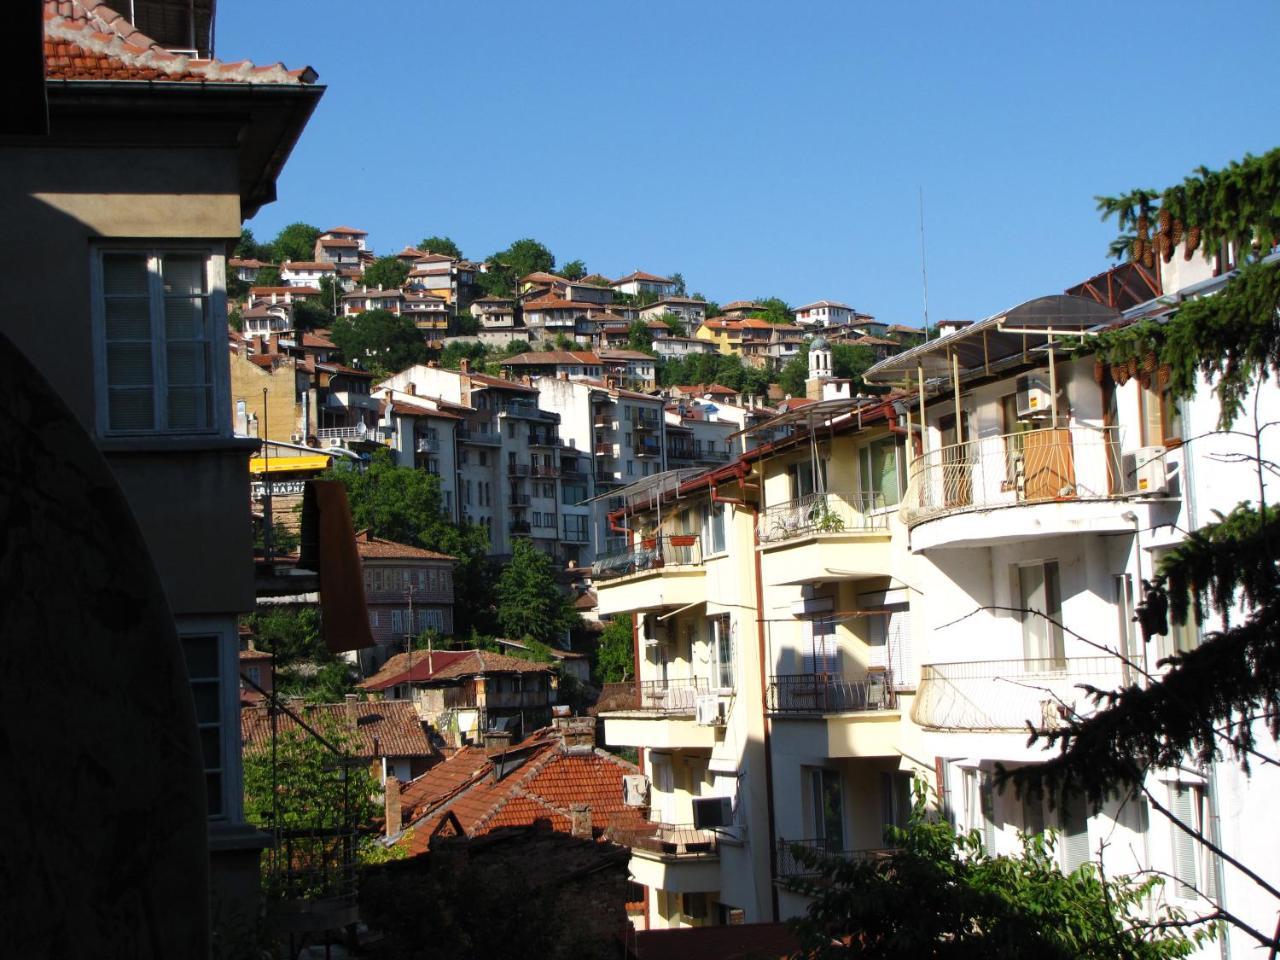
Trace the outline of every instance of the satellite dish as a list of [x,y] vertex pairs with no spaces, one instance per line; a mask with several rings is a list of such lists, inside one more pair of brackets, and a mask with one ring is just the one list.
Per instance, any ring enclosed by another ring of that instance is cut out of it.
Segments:
[[366,437],[367,433],[367,428],[364,422],[360,421],[357,425],[356,432],[358,437],[362,439]]

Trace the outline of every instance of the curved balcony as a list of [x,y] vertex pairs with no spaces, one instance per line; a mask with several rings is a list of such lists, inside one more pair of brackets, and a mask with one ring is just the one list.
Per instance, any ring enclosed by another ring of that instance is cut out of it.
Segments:
[[626,550],[601,557],[593,564],[592,575],[596,585],[600,613],[604,615],[670,606],[682,606],[705,599],[705,571],[698,535],[689,534],[661,536],[642,539]]
[[758,548],[764,553],[762,569],[766,582],[771,585],[798,584],[877,575],[891,569],[889,512],[884,510],[881,495],[825,492],[811,494],[769,507],[762,512],[757,523]]
[[[1038,429],[980,438],[927,451],[912,462],[909,484],[899,514],[913,533],[913,550],[950,546],[972,546],[1012,537],[1053,535],[1081,531],[1106,532],[1129,528],[1108,501],[1129,496],[1121,471],[1121,435],[1118,427],[1075,427]],[[915,534],[924,524],[946,518],[957,520],[922,531],[919,545]],[[993,523],[989,512],[1009,510],[1006,522]]]
[[921,677],[912,707],[912,720],[924,729],[945,732],[1026,734],[1030,728],[1039,731],[1055,730],[1071,715],[1087,716],[1097,710],[1084,686],[1112,691],[1127,682],[1123,662],[1116,655],[1026,660],[1020,659],[933,664],[922,666]]

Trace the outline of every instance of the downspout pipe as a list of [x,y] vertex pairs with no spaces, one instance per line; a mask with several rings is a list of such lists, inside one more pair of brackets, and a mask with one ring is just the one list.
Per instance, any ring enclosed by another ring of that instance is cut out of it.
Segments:
[[772,765],[771,724],[768,711],[766,660],[767,655],[763,598],[761,554],[759,537],[758,508],[747,504],[752,516],[754,572],[758,652],[762,718],[768,836],[771,905],[773,922],[778,922],[780,914],[778,889],[776,881],[778,876],[774,799],[774,782]]

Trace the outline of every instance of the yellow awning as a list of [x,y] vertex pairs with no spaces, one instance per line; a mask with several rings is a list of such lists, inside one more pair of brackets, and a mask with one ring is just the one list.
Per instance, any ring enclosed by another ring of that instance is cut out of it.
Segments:
[[252,474],[261,474],[268,471],[272,473],[300,471],[323,471],[328,469],[331,459],[330,455],[318,454],[316,455],[286,456],[273,456],[268,459],[261,457],[252,457],[249,462],[249,469]]

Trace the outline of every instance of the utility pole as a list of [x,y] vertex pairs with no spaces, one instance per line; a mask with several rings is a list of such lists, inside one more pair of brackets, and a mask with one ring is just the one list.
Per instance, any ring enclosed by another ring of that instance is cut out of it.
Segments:
[[408,692],[408,698],[412,703],[413,697],[412,677],[413,633],[413,597],[414,585],[411,579],[407,586],[408,622],[406,626],[406,649],[408,660],[408,678],[406,684]]
[[268,432],[268,388],[263,388],[263,400],[260,437],[262,446],[264,473],[264,531],[263,540],[265,558],[269,564],[273,558],[274,538],[272,506],[272,498],[273,490],[270,470]]

